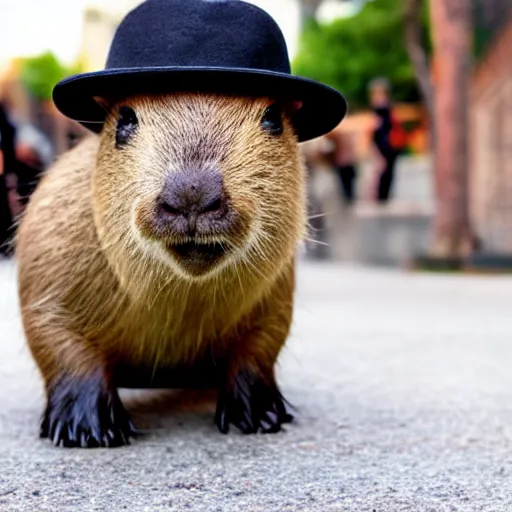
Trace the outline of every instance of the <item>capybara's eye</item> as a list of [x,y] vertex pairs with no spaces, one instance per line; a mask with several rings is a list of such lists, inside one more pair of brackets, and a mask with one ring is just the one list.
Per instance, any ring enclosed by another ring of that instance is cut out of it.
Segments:
[[137,116],[135,112],[131,107],[123,106],[119,111],[119,117],[117,125],[116,134],[116,147],[121,148],[127,144],[133,135],[136,131],[138,126],[138,121]]
[[261,126],[265,131],[274,136],[280,136],[283,132],[282,113],[282,109],[280,103],[275,103],[266,109],[261,122]]

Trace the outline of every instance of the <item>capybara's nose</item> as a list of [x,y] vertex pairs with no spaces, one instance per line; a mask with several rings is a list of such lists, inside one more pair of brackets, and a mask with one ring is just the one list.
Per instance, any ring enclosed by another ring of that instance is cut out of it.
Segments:
[[188,222],[189,231],[195,231],[198,219],[202,216],[211,214],[219,217],[224,209],[223,194],[223,184],[222,175],[219,170],[211,169],[196,170],[192,169],[170,173],[166,178],[160,198],[160,216],[169,219],[179,216],[184,217]]

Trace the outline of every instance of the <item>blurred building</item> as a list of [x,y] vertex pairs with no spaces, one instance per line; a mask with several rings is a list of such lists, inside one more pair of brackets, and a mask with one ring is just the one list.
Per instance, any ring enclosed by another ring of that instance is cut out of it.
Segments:
[[109,48],[116,29],[121,20],[125,14],[141,2],[138,0],[117,0],[110,2],[97,0],[89,2],[84,11],[81,54],[85,61],[85,64],[88,70],[97,70],[102,69],[105,65]]
[[476,46],[477,60],[472,78],[470,94],[471,166],[471,208],[476,230],[481,238],[486,251],[498,253],[512,253],[512,160],[512,60],[510,56],[512,45],[512,2],[508,0],[475,0]]

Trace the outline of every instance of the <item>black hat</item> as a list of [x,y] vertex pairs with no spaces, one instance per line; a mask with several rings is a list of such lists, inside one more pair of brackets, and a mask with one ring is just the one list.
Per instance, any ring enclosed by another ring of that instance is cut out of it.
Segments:
[[109,98],[133,94],[184,91],[231,93],[246,96],[267,96],[288,98],[304,102],[295,120],[299,140],[304,141],[320,136],[334,129],[344,117],[347,109],[346,101],[338,91],[320,83],[292,75],[286,44],[282,33],[275,21],[264,10],[241,0],[146,0],[126,16],[117,29],[110,49],[105,70],[70,76],[56,85],[53,92],[53,99],[58,109],[66,116],[79,122],[94,132],[101,132],[106,111],[94,100],[95,96]]

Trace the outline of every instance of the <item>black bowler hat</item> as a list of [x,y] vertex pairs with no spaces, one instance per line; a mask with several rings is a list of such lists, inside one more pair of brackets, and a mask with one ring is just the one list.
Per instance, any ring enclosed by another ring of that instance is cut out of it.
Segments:
[[112,98],[134,94],[183,91],[214,92],[247,96],[265,96],[290,98],[304,102],[295,120],[299,141],[305,141],[323,135],[335,128],[343,118],[347,109],[346,101],[339,92],[321,83],[292,75],[285,40],[275,21],[263,10],[241,0],[146,0],[126,16],[117,29],[109,53],[105,70],[70,76],[56,85],[53,92],[53,99],[58,109],[66,116],[79,122],[94,132],[100,132],[106,115],[105,110],[94,100],[94,96]]

